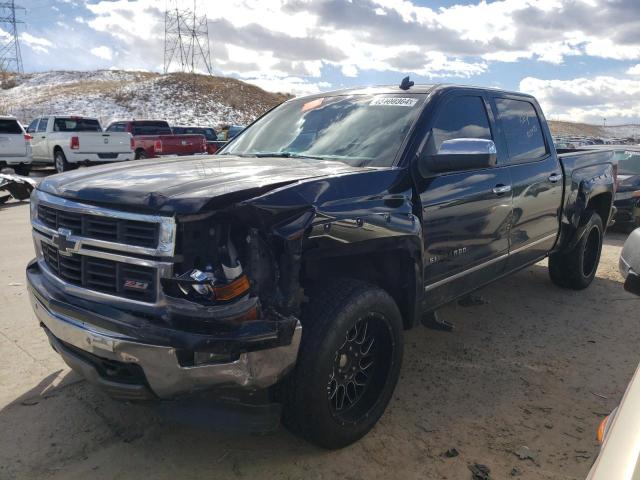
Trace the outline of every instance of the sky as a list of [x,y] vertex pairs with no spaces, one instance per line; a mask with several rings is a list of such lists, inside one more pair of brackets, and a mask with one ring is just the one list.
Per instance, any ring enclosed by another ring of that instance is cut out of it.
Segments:
[[[207,16],[212,64],[216,75],[232,76],[271,90],[299,95],[359,85],[396,84],[407,74],[417,83],[461,83],[523,91],[537,96],[549,119],[611,124],[640,123],[640,0],[432,0],[196,0],[197,14]],[[19,14],[25,24],[18,26],[25,71],[110,69],[163,71],[165,8],[176,8],[176,0],[19,0],[25,11]],[[194,1],[178,0],[178,9],[193,9]]]

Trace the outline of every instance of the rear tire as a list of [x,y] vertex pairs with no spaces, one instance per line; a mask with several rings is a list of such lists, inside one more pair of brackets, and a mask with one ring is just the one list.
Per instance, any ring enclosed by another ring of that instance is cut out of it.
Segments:
[[554,252],[549,258],[549,274],[552,281],[560,287],[578,290],[587,288],[595,277],[600,257],[604,232],[602,219],[596,212],[592,212],[584,234],[580,240],[570,252]]
[[13,167],[14,171],[17,175],[24,176],[29,176],[32,166],[31,164],[20,164],[18,165]]
[[54,154],[54,164],[55,168],[58,173],[62,173],[77,168],[77,165],[73,165],[67,162],[66,158],[62,150],[56,150]]
[[288,381],[284,412],[284,424],[309,442],[324,448],[333,449],[344,447],[358,440],[370,431],[383,413],[390,400],[399,376],[403,352],[403,326],[400,312],[393,299],[382,289],[359,280],[337,280],[333,285],[315,292],[302,315],[303,332],[297,365]]
[[150,158],[144,149],[139,149],[139,150],[135,152],[135,160],[144,159]]

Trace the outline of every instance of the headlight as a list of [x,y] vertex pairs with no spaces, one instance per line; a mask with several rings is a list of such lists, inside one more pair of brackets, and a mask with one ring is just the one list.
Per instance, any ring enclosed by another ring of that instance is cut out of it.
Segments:
[[36,194],[36,190],[34,189],[30,197],[30,217],[31,221],[33,221],[37,218],[38,206],[37,198]]

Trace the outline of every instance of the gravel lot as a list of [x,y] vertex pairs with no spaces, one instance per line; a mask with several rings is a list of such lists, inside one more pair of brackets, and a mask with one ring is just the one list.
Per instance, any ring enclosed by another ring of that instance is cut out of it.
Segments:
[[[470,463],[487,464],[494,479],[511,478],[512,473],[523,479],[584,479],[598,451],[593,437],[600,419],[617,404],[639,360],[640,328],[637,311],[640,300],[623,291],[616,265],[625,235],[609,234],[597,278],[589,290],[578,292],[560,290],[549,282],[544,261],[480,291],[484,304],[472,306],[450,305],[440,313],[457,327],[452,334],[419,328],[408,332],[402,377],[389,408],[374,431],[358,443],[341,451],[327,452],[309,446],[283,429],[271,435],[259,436],[217,431],[206,410],[193,414],[189,421],[171,421],[154,406],[115,403],[70,372],[51,348],[33,317],[25,289],[24,268],[33,253],[27,204],[10,203],[0,209],[2,257],[0,270],[0,479],[27,478],[94,479],[151,478],[221,478],[471,479]],[[514,453],[526,445],[534,457],[522,460]],[[442,453],[455,447],[460,455],[450,459]]]

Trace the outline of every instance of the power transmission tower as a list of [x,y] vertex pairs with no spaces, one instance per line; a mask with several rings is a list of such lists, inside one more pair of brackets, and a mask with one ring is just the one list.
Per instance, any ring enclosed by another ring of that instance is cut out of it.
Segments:
[[23,67],[17,29],[17,25],[25,22],[16,19],[16,10],[20,10],[24,11],[25,7],[16,6],[14,0],[9,1],[0,2],[0,28],[8,33],[0,37],[0,72],[14,71],[18,73],[23,73]]
[[196,0],[194,1],[192,10],[179,8],[178,4],[179,0],[175,0],[170,7],[168,3],[165,12],[164,72],[168,73],[174,65],[178,71],[194,73],[198,70],[206,71],[209,75],[213,74],[210,55],[210,50],[207,15],[197,16]]

